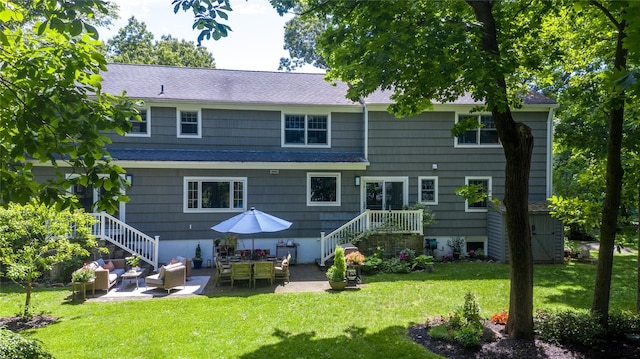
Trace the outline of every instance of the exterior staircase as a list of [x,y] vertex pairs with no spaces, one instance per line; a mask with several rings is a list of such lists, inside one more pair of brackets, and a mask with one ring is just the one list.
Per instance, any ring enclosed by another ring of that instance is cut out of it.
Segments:
[[317,261],[320,266],[324,267],[325,263],[333,257],[335,253],[335,249],[338,245],[356,242],[365,236],[374,232],[379,233],[390,232],[408,234],[416,234],[423,235],[423,209],[416,210],[400,210],[394,211],[372,210],[367,210],[334,231],[325,236],[325,232],[321,232],[321,256]]
[[106,213],[92,213],[95,221],[92,230],[92,234],[99,240],[103,240],[133,254],[139,255],[143,261],[157,269],[158,265],[159,236],[152,237],[145,234],[114,217]]

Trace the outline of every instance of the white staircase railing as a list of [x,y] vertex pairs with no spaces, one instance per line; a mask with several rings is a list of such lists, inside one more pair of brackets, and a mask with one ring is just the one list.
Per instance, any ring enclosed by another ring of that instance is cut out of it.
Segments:
[[92,234],[99,240],[104,240],[113,244],[130,253],[139,255],[143,261],[152,265],[154,269],[158,269],[158,258],[159,236],[152,237],[145,234],[114,217],[106,213],[92,213],[95,220],[92,230]]
[[423,209],[417,210],[384,211],[378,210],[367,210],[326,236],[325,232],[321,232],[321,248],[320,265],[324,266],[326,261],[334,255],[336,247],[341,244],[349,243],[360,238],[365,235],[370,231],[383,232],[406,233],[423,235]]

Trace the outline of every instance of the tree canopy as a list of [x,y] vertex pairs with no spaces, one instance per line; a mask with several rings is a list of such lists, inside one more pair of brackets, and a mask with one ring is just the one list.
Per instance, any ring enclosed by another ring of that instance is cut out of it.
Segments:
[[[120,191],[126,186],[123,169],[114,164],[104,146],[110,141],[107,135],[111,130],[124,135],[130,128],[129,118],[137,116],[133,102],[122,95],[116,96],[102,92],[100,71],[106,70],[106,61],[98,49],[100,45],[96,29],[84,19],[93,19],[99,13],[107,11],[104,2],[97,0],[79,2],[32,0],[28,9],[12,1],[0,3],[0,43],[2,47],[0,54],[0,152],[0,206],[9,202],[26,203],[33,197],[38,197],[46,204],[62,207],[74,204],[75,200],[68,190],[76,184],[101,188],[103,192],[97,207],[112,212],[118,209],[119,201],[128,200]],[[56,177],[45,180],[35,177],[33,167],[42,165],[55,168]],[[29,12],[34,9],[38,10],[35,15]],[[27,23],[33,19],[33,26]]]
[[29,316],[31,312],[31,304],[32,284],[45,272],[51,270],[53,265],[70,259],[74,256],[86,257],[90,254],[89,250],[96,246],[97,242],[91,234],[91,228],[94,218],[80,210],[73,211],[67,210],[61,211],[35,200],[23,206],[13,203],[6,208],[0,208],[0,263],[5,265],[7,278],[23,283],[26,290],[26,296],[23,316]]
[[111,62],[142,64],[150,64],[207,68],[215,68],[214,58],[204,47],[196,46],[194,42],[176,39],[169,35],[163,35],[159,41],[155,41],[154,36],[146,27],[145,22],[140,22],[132,16],[127,25],[119,30],[117,35],[107,41],[107,60]]

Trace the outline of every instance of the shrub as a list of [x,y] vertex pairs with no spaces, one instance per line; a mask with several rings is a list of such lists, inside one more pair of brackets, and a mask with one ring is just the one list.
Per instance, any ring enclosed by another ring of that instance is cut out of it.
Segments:
[[536,332],[540,339],[554,343],[575,343],[588,346],[593,345],[604,334],[604,330],[599,323],[598,315],[592,313],[587,311],[583,312],[573,311],[537,311],[534,322]]
[[381,264],[382,266],[383,261],[382,259],[377,257],[371,256],[369,256],[364,260],[363,265],[362,271],[367,274],[372,274],[377,273],[380,269]]
[[480,316],[480,311],[476,296],[470,292],[465,295],[465,302],[463,307],[457,307],[445,323],[429,331],[430,335],[435,338],[441,338],[458,343],[464,347],[469,348],[478,346],[482,337],[484,325]]
[[333,265],[328,269],[326,273],[327,279],[334,282],[338,282],[343,281],[346,275],[346,264],[344,252],[344,248],[337,246],[335,250],[334,261]]
[[608,321],[608,326],[607,335],[615,337],[625,334],[640,334],[640,313],[628,311],[611,312]]
[[411,273],[411,268],[408,262],[401,261],[397,258],[391,258],[390,260],[384,261],[380,267],[382,272],[389,273]]
[[0,327],[0,356],[4,359],[40,359],[53,358],[53,356],[40,347],[40,343],[34,339],[24,337],[19,334]]

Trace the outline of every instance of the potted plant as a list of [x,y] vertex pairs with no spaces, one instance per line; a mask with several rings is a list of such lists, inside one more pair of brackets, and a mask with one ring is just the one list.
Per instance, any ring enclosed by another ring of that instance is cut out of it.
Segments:
[[72,273],[72,282],[77,283],[86,283],[90,281],[95,279],[95,274],[94,270],[87,267],[82,267]]
[[333,290],[342,290],[346,287],[346,283],[345,279],[346,275],[346,262],[343,248],[337,245],[335,252],[333,265],[327,270],[326,275],[329,282],[330,286]]
[[198,243],[195,251],[195,255],[192,259],[194,269],[200,269],[202,265],[202,255],[201,250],[200,243]]
[[462,249],[465,244],[465,242],[464,238],[460,237],[453,237],[453,238],[447,241],[447,245],[452,249],[453,258],[457,260],[458,259],[459,259],[462,252]]
[[126,257],[126,262],[131,268],[132,269],[136,271],[139,269],[138,265],[141,259],[142,258],[138,255],[132,255],[134,256]]

